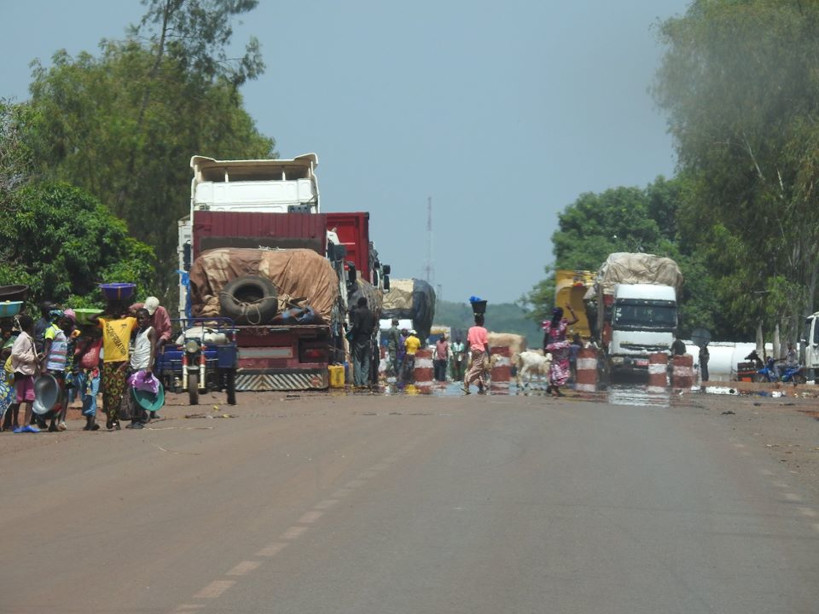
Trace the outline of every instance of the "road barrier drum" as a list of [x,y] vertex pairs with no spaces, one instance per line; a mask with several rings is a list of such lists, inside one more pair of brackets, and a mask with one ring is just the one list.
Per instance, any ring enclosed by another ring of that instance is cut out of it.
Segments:
[[415,359],[414,378],[414,386],[421,394],[431,394],[433,385],[433,367],[432,350],[426,349],[419,349],[416,353]]
[[693,356],[687,354],[680,356],[673,356],[672,383],[673,389],[689,389],[693,387],[694,383]]
[[668,359],[668,355],[664,353],[654,353],[649,356],[648,373],[648,392],[658,393],[667,391]]
[[597,350],[593,348],[581,348],[578,352],[577,356],[576,369],[577,374],[575,386],[575,390],[583,392],[596,392],[597,386]]
[[509,394],[511,375],[511,367],[510,348],[507,346],[490,347],[490,392],[494,394]]

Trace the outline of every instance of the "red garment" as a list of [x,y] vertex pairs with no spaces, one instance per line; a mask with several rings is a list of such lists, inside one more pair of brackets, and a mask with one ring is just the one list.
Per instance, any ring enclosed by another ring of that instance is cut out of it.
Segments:
[[76,355],[80,355],[79,366],[81,369],[90,370],[98,367],[100,360],[100,353],[103,341],[102,338],[98,338],[89,344],[86,350],[78,348],[75,352]]
[[438,360],[447,360],[449,352],[449,346],[448,341],[438,340],[436,344],[435,357]]

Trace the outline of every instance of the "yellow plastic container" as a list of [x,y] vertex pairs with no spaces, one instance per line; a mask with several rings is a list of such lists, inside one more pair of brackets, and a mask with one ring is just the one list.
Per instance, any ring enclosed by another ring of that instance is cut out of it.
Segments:
[[329,375],[329,386],[332,388],[345,388],[345,380],[344,365],[328,365]]

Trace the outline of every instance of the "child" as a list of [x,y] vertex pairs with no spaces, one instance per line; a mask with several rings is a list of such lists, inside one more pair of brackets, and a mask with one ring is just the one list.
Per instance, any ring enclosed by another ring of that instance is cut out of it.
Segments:
[[92,327],[87,327],[77,339],[74,361],[74,380],[77,392],[82,402],[82,413],[86,420],[86,424],[82,429],[88,431],[96,431],[101,427],[96,423],[97,403],[97,397],[100,387],[100,357],[102,346],[102,339],[99,329]]
[[65,417],[67,410],[66,379],[66,368],[68,360],[68,337],[66,332],[71,330],[73,324],[69,318],[65,317],[64,312],[58,309],[54,309],[49,312],[51,322],[44,332],[45,371],[55,377],[59,385],[59,395],[57,401],[50,412],[50,425],[48,429],[51,432],[66,430]]
[[[131,371],[135,374],[142,371],[149,375],[152,369],[156,347],[156,335],[151,323],[149,312],[144,308],[139,308],[136,312],[136,316],[138,328],[135,337],[133,351],[130,357],[130,363]],[[147,419],[144,408],[135,403],[131,424],[125,428],[142,429]]]
[[[17,433],[29,432],[34,433],[40,432],[38,428],[30,424],[32,416],[32,405],[35,398],[34,387],[34,376],[39,370],[39,364],[42,359],[42,354],[37,353],[34,340],[34,322],[31,316],[23,314],[18,319],[21,332],[13,344],[11,353],[15,384],[17,406],[14,410],[13,421],[16,426],[12,432]],[[24,408],[24,415],[23,426],[19,426],[17,419],[17,413],[20,403]]]

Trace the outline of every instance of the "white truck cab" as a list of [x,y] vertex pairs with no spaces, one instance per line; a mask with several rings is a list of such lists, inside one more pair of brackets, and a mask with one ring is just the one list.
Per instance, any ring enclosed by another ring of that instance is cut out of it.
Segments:
[[649,355],[660,352],[669,353],[677,327],[677,309],[676,290],[673,286],[646,284],[617,284],[614,291],[611,322],[611,339],[608,352],[612,369],[647,370]]

